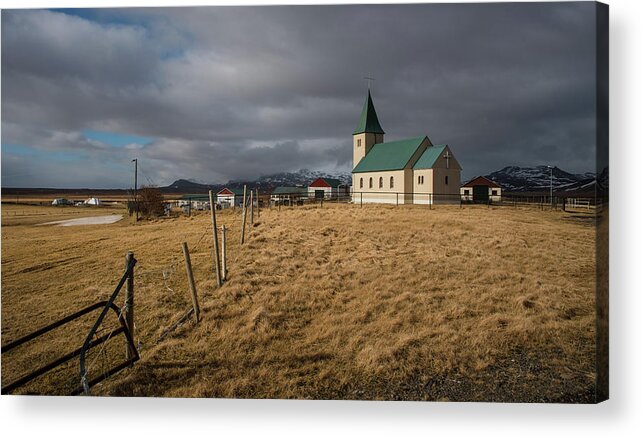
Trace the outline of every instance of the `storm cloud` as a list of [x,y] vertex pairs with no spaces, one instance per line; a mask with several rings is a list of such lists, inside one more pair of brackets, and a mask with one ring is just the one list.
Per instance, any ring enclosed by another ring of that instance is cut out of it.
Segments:
[[[351,139],[367,90],[362,76],[373,75],[372,96],[388,140],[427,134],[435,144],[448,143],[464,168],[462,178],[488,173],[507,165],[554,165],[576,173],[594,169],[595,137],[595,7],[594,3],[546,3],[228,7],[101,9],[73,11],[2,10],[2,186],[129,187],[131,159],[137,158],[151,182],[163,185],[180,178],[217,182],[303,168],[348,172],[351,168]],[[149,143],[117,146],[90,138],[86,131],[110,132],[152,138]]]

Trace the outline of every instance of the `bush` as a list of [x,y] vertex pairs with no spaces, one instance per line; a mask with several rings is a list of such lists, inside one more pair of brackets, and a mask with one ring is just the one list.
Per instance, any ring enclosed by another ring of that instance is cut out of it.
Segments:
[[164,215],[164,201],[163,196],[159,188],[151,186],[144,186],[139,191],[138,202],[140,215],[144,218],[158,217]]

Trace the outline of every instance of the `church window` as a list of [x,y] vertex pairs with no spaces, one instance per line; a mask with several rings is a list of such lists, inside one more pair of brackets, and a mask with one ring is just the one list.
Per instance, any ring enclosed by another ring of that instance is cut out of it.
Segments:
[[362,187],[363,189],[363,178],[360,178],[360,185],[359,183],[361,189]]
[[392,175],[390,178],[390,188],[394,188],[394,178]]
[[372,178],[373,177],[369,178],[369,188],[373,188],[373,180]]
[[448,185],[448,177],[446,174],[445,179],[445,185]]
[[383,177],[380,177],[379,182],[379,188],[383,188]]
[[361,145],[361,139],[357,139],[357,147],[360,147]]

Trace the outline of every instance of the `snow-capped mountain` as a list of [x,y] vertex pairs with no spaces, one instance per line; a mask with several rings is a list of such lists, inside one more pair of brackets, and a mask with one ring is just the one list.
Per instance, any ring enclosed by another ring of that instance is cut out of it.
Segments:
[[[307,186],[317,178],[322,177],[338,179],[347,184],[351,184],[351,173],[347,172],[331,173],[304,169],[293,172],[285,172],[261,176],[253,180],[231,180],[224,184],[203,184],[186,180],[179,180],[161,189],[167,193],[207,193],[209,189],[217,191],[224,187],[241,188],[246,185],[251,189],[257,188],[262,191],[269,191],[278,186]],[[499,184],[505,192],[548,192],[550,185],[551,171],[547,166],[527,167],[509,166],[484,176]],[[557,192],[576,192],[595,191],[597,182],[598,190],[608,190],[608,168],[604,169],[597,178],[594,173],[573,174],[554,166],[553,171],[553,189]]]
[[270,190],[278,186],[306,186],[315,180],[320,177],[338,179],[347,184],[351,184],[351,173],[344,172],[331,173],[304,169],[294,172],[285,172],[262,176],[254,180],[231,180],[224,184],[203,184],[188,180],[180,179],[169,185],[160,189],[166,193],[206,193],[210,190],[218,191],[224,187],[236,188],[240,188],[246,185],[251,189]]
[[[506,191],[515,191],[519,192],[530,191],[546,191],[550,189],[551,181],[551,169],[546,166],[528,167],[509,166],[497,171],[493,172],[485,176],[497,183]],[[552,183],[554,191],[583,191],[594,190],[596,178],[594,173],[572,174],[555,167],[552,170]]]
[[344,184],[351,184],[351,173],[347,172],[334,173],[330,173],[319,171],[313,171],[306,169],[302,169],[298,171],[290,173],[280,173],[259,177],[255,182],[262,185],[287,186],[308,185],[319,177],[328,178],[340,179]]

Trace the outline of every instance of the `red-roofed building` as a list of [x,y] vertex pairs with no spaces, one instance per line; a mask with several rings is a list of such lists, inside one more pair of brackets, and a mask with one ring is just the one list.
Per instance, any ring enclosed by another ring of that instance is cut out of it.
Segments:
[[243,202],[243,189],[237,188],[230,188],[226,187],[217,193],[217,202],[222,208],[233,207],[241,207]]
[[502,188],[495,182],[483,176],[478,176],[462,186],[460,190],[461,197],[463,202],[486,203],[490,200],[492,202],[497,202],[501,201],[501,192]]
[[327,199],[336,199],[339,195],[342,199],[349,195],[349,185],[342,183],[339,179],[329,178],[318,178],[308,186],[308,197],[318,199],[322,198]]

